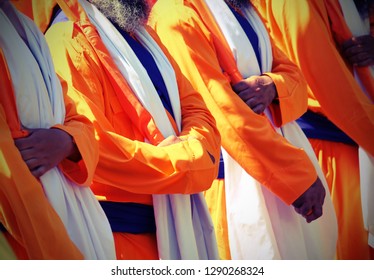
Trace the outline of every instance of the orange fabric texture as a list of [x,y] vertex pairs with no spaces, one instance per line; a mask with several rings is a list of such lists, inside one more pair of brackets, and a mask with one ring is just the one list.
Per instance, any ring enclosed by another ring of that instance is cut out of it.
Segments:
[[[338,1],[334,0],[328,1],[316,0],[310,1],[302,0],[298,1],[276,0],[257,1],[252,1],[265,21],[275,42],[301,69],[309,85],[309,98],[308,105],[310,110],[323,114],[373,156],[374,150],[374,142],[370,133],[374,128],[374,106],[364,94],[340,54],[337,45],[351,36],[347,26],[344,21]],[[357,157],[358,149],[340,144],[331,142],[312,140],[311,142],[320,160],[321,166],[327,176],[338,220],[339,234],[337,258],[348,259],[367,258],[369,247],[367,243],[367,233],[364,228],[361,219],[362,215],[361,210],[359,176]],[[365,235],[365,244],[362,242]],[[287,32],[288,36],[284,36]]]
[[[79,103],[78,110],[90,118],[95,126],[100,149],[100,157],[92,186],[93,191],[100,199],[119,202],[132,202],[152,205],[152,194],[184,194],[200,192],[209,188],[217,173],[219,158],[220,137],[215,125],[215,121],[198,93],[194,91],[183,77],[175,64],[171,61],[176,73],[181,101],[182,123],[182,130],[178,136],[193,136],[197,138],[161,148],[155,146],[163,139],[150,115],[142,106],[115,65],[93,25],[88,21],[86,16],[76,1],[57,1],[72,21],[55,24],[47,31],[46,35],[57,71],[66,85],[69,91],[77,89],[83,95],[72,97]],[[119,241],[116,236],[116,245],[117,255],[125,254],[129,259],[148,258],[147,254],[140,254],[138,250],[128,250],[120,244],[126,244],[126,240]],[[148,245],[142,241],[142,234],[131,240],[146,252]],[[156,249],[156,240],[154,234],[150,241]],[[152,143],[144,143],[145,137]],[[213,155],[213,161],[209,154]]]
[[[316,173],[309,159],[303,150],[293,146],[273,130],[266,117],[254,113],[236,94],[232,89],[226,75],[222,73],[216,50],[216,45],[213,38],[223,37],[218,34],[213,35],[205,23],[206,17],[200,16],[201,1],[184,1],[180,0],[170,1],[159,0],[153,8],[151,16],[151,24],[173,57],[181,67],[183,73],[201,94],[215,118],[222,137],[222,145],[229,153],[248,173],[282,199],[285,203],[290,204],[306,190],[316,180]],[[280,103],[293,104],[292,100],[306,99],[305,84],[298,82],[299,73],[296,66],[289,62],[288,66],[284,64],[276,65],[281,62],[275,55],[273,69],[286,69],[269,74],[275,81],[278,90]],[[292,105],[285,114],[287,119],[300,117],[301,111],[293,112],[292,108],[298,107]],[[289,77],[286,73],[293,73]]]
[[337,259],[344,259],[357,260],[370,258],[370,252],[368,244],[368,233],[364,228],[360,192],[355,191],[360,182],[359,173],[357,148],[343,144],[311,139],[311,142],[327,180],[330,190],[331,195],[338,218],[338,232],[337,255]]
[[[364,94],[337,49],[334,37],[348,40],[347,27],[341,22],[344,20],[337,10],[334,16],[331,10],[331,6],[334,1],[324,1],[320,0],[306,1],[269,0],[263,1],[254,0],[254,4],[266,22],[272,37],[277,44],[301,69],[309,85],[309,98],[308,105],[310,110],[323,114],[368,152],[374,156],[374,142],[369,132],[374,130],[374,107],[370,101]],[[330,20],[334,20],[331,25]]]
[[42,32],[44,33],[49,25],[51,16],[52,16],[53,10],[56,4],[56,0],[11,0],[12,3],[17,9],[30,18],[34,20],[35,24],[39,27]]
[[159,259],[158,254],[157,242],[155,234],[140,234],[118,233],[113,233],[116,250],[116,256],[118,260],[130,260],[135,259],[150,260],[154,260]]
[[47,200],[40,184],[32,175],[21,157],[19,152],[14,143],[12,135],[17,134],[16,131],[20,131],[19,120],[15,108],[13,90],[7,67],[6,62],[1,51],[0,64],[0,77],[1,81],[0,94],[0,183],[0,201],[1,205],[0,210],[0,221],[7,229],[9,233],[7,237],[11,244],[17,244],[18,249],[14,250],[17,255],[22,255],[22,258],[39,259],[83,259],[82,255],[70,239],[62,222]]

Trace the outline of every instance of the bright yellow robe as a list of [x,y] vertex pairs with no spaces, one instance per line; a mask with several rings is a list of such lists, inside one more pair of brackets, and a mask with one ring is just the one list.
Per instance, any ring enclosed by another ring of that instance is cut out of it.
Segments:
[[[277,44],[301,69],[309,85],[309,92],[308,109],[324,115],[370,154],[374,156],[374,141],[371,133],[374,129],[374,106],[365,95],[354,78],[350,69],[341,57],[337,44],[351,37],[343,17],[337,0],[300,0],[296,1],[278,0],[252,1],[265,21],[272,37]],[[328,141],[312,140],[312,144],[329,183],[330,190],[338,218],[339,236],[337,251],[337,257],[341,259],[369,259],[369,247],[367,243],[367,233],[363,226],[361,207],[357,148]],[[373,80],[366,81],[372,84]]]
[[[316,172],[305,152],[291,145],[282,137],[276,133],[264,116],[255,114],[237,95],[231,88],[230,81],[222,72],[218,58],[217,50],[212,37],[222,38],[222,35],[211,31],[202,5],[202,1],[188,1],[178,0],[170,1],[158,0],[154,6],[150,17],[152,26],[181,68],[183,73],[200,93],[215,118],[222,137],[222,145],[229,153],[249,174],[279,197],[286,203],[290,204],[304,192],[316,179]],[[274,80],[278,93],[279,105],[273,104],[273,112],[279,112],[275,117],[278,125],[294,120],[306,111],[306,86],[297,67],[292,63],[278,50],[274,49],[273,71],[265,74],[270,76]],[[223,182],[214,182],[215,187],[208,190],[205,195],[214,221],[221,258],[225,259],[230,258],[227,235],[227,225]]]
[[[162,148],[155,147],[162,137],[118,70],[95,30],[76,1],[59,1],[60,6],[72,21],[55,24],[47,31],[46,35],[57,71],[69,89],[77,89],[83,94],[79,99],[86,101],[77,108],[92,120],[95,126],[100,148],[100,157],[92,188],[99,199],[120,202],[131,202],[152,205],[152,194],[161,194],[196,193],[208,189],[217,174],[219,158],[220,137],[215,125],[215,121],[198,93],[190,87],[189,83],[185,80],[175,64],[171,61],[176,72],[181,102],[182,130],[178,136],[195,136],[197,140],[186,141]],[[144,234],[114,233],[118,259],[158,259],[157,246],[155,234]],[[146,135],[152,144],[143,142]]]

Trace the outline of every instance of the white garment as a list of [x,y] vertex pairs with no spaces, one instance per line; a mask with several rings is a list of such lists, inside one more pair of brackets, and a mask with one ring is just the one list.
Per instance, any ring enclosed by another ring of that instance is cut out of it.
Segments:
[[[21,27],[25,32],[26,38],[24,42],[3,10],[0,10],[0,45],[6,58],[14,87],[18,115],[23,126],[29,128],[49,128],[54,125],[64,123],[65,115],[65,109],[61,85],[55,73],[50,54],[43,35],[31,20],[19,12],[10,5],[8,8],[14,11],[21,23]],[[44,191],[49,201],[63,222],[71,239],[80,250],[86,259],[115,259],[115,254],[113,237],[109,223],[99,204],[89,187],[78,186],[65,177],[57,166],[40,177]]]
[[[305,219],[295,212],[292,206],[288,206],[244,171],[239,164],[224,151],[226,203],[229,239],[231,255],[232,259],[333,259],[335,254],[337,237],[337,224],[335,212],[332,204],[327,184],[310,143],[296,122],[290,122],[280,128],[273,127],[295,146],[303,148],[315,166],[318,176],[322,181],[326,191],[326,196],[323,208],[323,216],[310,224],[306,223]],[[244,16],[249,22],[258,36],[261,61],[260,66],[250,42],[244,31],[229,8],[223,0],[205,0],[227,41],[237,62],[238,68],[243,77],[246,77],[272,71],[272,53],[270,40],[267,32],[260,18],[252,7],[242,9]],[[271,115],[268,109],[264,112],[271,121]]]
[[[153,202],[155,214],[159,255],[161,259],[219,259],[213,225],[203,194],[199,193],[191,195],[174,194],[170,195],[153,195]],[[80,3],[97,29],[104,44],[107,48],[120,71],[144,107],[148,110],[164,137],[176,134],[166,114],[165,109],[149,76],[134,52],[120,33],[112,23],[93,5],[84,0],[79,0]],[[140,43],[150,52],[159,68],[167,88],[176,122],[179,130],[181,129],[181,112],[178,87],[176,81],[174,70],[158,45],[142,26],[134,33]]]
[[[359,146],[359,160],[360,176],[361,198],[364,226],[369,233],[368,242],[370,246],[374,248],[374,158]],[[361,36],[370,34],[370,23],[368,19],[362,19],[355,5],[354,1],[350,0],[339,0],[346,22],[353,36]],[[354,70],[356,79],[363,91],[367,94],[365,89],[356,72]],[[369,66],[372,77],[374,79],[374,66]]]

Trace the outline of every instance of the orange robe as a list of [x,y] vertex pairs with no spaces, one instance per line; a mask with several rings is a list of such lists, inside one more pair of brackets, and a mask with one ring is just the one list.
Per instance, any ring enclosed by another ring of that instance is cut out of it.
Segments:
[[[176,74],[180,94],[182,118],[182,130],[178,136],[194,136],[198,139],[187,141],[161,148],[154,146],[163,139],[148,114],[140,104],[119,72],[97,33],[76,1],[59,1],[60,6],[72,21],[55,24],[47,31],[46,36],[58,74],[62,77],[69,89],[77,89],[84,94],[80,98],[88,102],[77,109],[92,120],[95,126],[100,148],[100,157],[92,188],[98,199],[119,202],[131,202],[152,205],[152,194],[187,194],[200,192],[209,188],[213,180],[217,175],[220,141],[220,137],[215,125],[215,121],[198,93],[192,89],[172,61]],[[155,234],[114,233],[118,259],[158,259],[156,238]],[[143,142],[146,136],[152,144]]]
[[[0,220],[7,230],[6,236],[13,248],[18,258],[43,259],[83,259],[82,255],[70,239],[62,222],[47,200],[40,184],[32,175],[21,157],[12,138],[26,136],[21,130],[14,98],[12,84],[5,59],[1,51],[0,68],[1,78],[0,97],[0,129],[1,133],[0,142],[0,201],[1,205]],[[78,117],[73,103],[66,98],[67,125],[57,127],[65,130],[73,136],[81,153],[83,160],[77,164],[71,162],[67,160],[62,164],[64,173],[72,179],[81,184],[87,184],[92,178],[97,155],[97,149],[92,149],[95,145],[92,138],[87,136],[92,133],[92,125],[82,116]],[[85,161],[92,162],[86,165]]]
[[[272,37],[277,44],[301,69],[309,85],[309,92],[308,109],[324,115],[370,154],[374,156],[374,142],[370,131],[374,130],[374,107],[362,91],[352,74],[351,70],[344,61],[339,52],[337,44],[351,37],[343,17],[337,0],[288,1],[274,0],[259,1],[255,0],[254,5],[265,20]],[[337,257],[343,259],[367,259],[369,255],[368,236],[363,225],[361,206],[357,147],[323,140],[310,139],[328,181],[338,219],[339,233],[337,252]],[[366,79],[366,83],[373,83],[373,79]]]
[[[181,67],[183,73],[200,93],[215,118],[222,137],[222,145],[225,149],[242,167],[249,174],[289,205],[305,191],[316,179],[316,171],[304,151],[291,145],[282,137],[276,133],[265,116],[255,114],[238,96],[231,88],[230,81],[222,72],[219,51],[214,40],[224,37],[216,32],[201,1],[186,1],[180,0],[170,1],[158,0],[153,8],[151,16],[151,24],[173,57]],[[272,104],[272,111],[278,125],[294,120],[306,111],[306,91],[305,84],[297,67],[286,58],[281,52],[274,48],[273,52],[274,58],[272,73],[264,73],[273,79],[277,88],[279,105]],[[214,186],[205,194],[215,225],[221,259],[230,258],[227,230],[224,187],[222,181],[215,181]],[[221,40],[220,44],[228,44]],[[227,55],[233,55],[227,51]]]

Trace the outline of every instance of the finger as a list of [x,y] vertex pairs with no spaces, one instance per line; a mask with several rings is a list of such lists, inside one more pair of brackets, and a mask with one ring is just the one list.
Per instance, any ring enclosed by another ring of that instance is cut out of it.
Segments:
[[311,204],[307,203],[305,203],[299,208],[300,212],[299,214],[303,216],[304,217],[306,217],[309,211],[313,209]]
[[41,165],[40,161],[36,160],[38,159],[33,158],[31,159],[25,161],[25,162],[29,169],[31,171],[40,166]]
[[45,166],[40,166],[36,168],[31,171],[32,175],[36,178],[38,178],[45,174],[49,169]]
[[357,45],[358,43],[358,41],[356,37],[352,37],[341,44],[341,48],[344,50],[352,47]]
[[28,149],[20,150],[21,157],[22,157],[24,161],[30,160],[31,159],[35,157],[34,149],[30,148]]
[[257,92],[255,91],[250,88],[246,88],[246,89],[242,91],[237,93],[238,95],[242,100],[247,101],[249,99],[254,98],[258,96]]
[[261,103],[259,104],[258,104],[253,107],[251,107],[253,111],[257,114],[261,114],[265,109],[265,105]]
[[322,207],[320,206],[316,206],[318,207],[314,207],[311,213],[312,214],[307,215],[305,218],[308,223],[309,223],[321,217],[322,215]]
[[28,149],[29,149],[34,145],[31,142],[29,137],[24,137],[26,138],[19,138],[14,140],[14,142],[18,150],[21,151]]
[[374,65],[374,58],[367,58],[369,59],[365,59],[365,60],[354,63],[353,62],[354,66],[359,67],[364,67]]
[[249,79],[241,81],[236,84],[232,86],[232,89],[237,93],[239,93],[245,90],[250,89],[248,90],[253,90],[258,87],[258,85],[256,81],[256,79]]
[[254,107],[259,104],[259,101],[257,97],[251,97],[253,98],[246,99],[245,103],[253,110],[253,106]]

